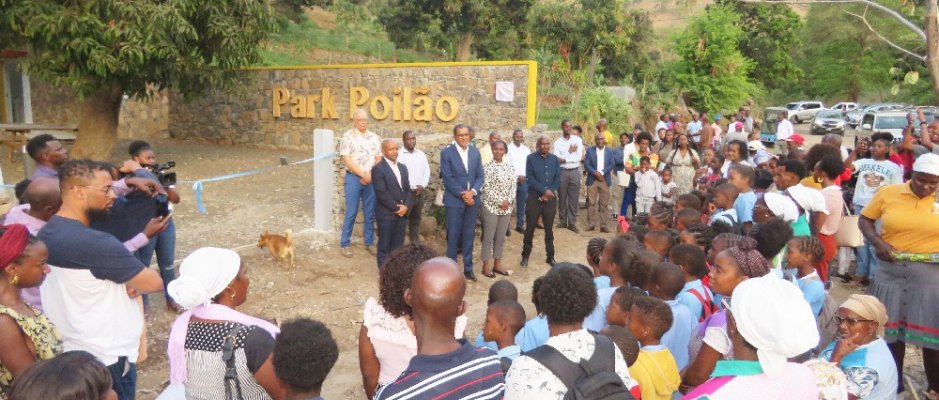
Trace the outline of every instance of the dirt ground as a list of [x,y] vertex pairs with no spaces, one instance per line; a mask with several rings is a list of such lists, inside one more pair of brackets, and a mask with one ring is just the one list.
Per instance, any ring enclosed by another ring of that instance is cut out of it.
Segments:
[[[239,310],[248,314],[279,322],[296,317],[308,317],[322,321],[329,326],[340,347],[340,358],[325,383],[323,394],[328,399],[364,399],[357,359],[357,337],[361,319],[361,305],[370,297],[377,297],[377,271],[373,257],[358,244],[353,245],[354,258],[342,257],[334,241],[324,247],[322,237],[301,233],[313,226],[312,189],[312,164],[279,168],[272,172],[205,185],[205,202],[209,213],[200,215],[196,209],[192,188],[182,185],[178,188],[183,199],[174,212],[177,234],[177,261],[198,247],[209,246],[237,248],[245,259],[251,281],[248,300]],[[203,143],[172,141],[153,141],[159,161],[175,160],[179,180],[191,180],[275,165],[281,155],[295,161],[311,157],[307,152],[212,145]],[[168,378],[168,366],[165,349],[168,331],[175,316],[164,310],[162,296],[152,296],[152,308],[147,318],[149,358],[138,364],[138,394],[140,399],[149,400],[158,395]],[[520,299],[528,312],[534,313],[530,302],[532,281],[549,269],[544,263],[543,238],[538,231],[529,268],[519,268],[522,235],[515,233],[507,240],[504,263],[515,272],[509,279],[518,286]],[[290,228],[295,234],[296,269],[289,270],[274,261],[266,251],[256,248],[258,235],[266,229],[276,233]],[[475,338],[484,319],[487,290],[493,281],[478,273],[479,282],[469,284],[467,294],[469,323],[466,336]],[[556,229],[556,258],[560,261],[584,262],[585,245],[592,235]],[[5,182],[16,182],[22,175],[22,161],[18,156],[12,163],[5,157],[1,157]],[[911,351],[907,369],[917,381],[923,382],[923,375],[918,352]],[[123,160],[127,142],[121,142],[115,148],[113,161]],[[839,285],[834,292],[839,299],[858,289]],[[440,251],[446,248],[440,238],[429,238],[428,242]],[[580,216],[582,228],[585,214],[582,210]]]

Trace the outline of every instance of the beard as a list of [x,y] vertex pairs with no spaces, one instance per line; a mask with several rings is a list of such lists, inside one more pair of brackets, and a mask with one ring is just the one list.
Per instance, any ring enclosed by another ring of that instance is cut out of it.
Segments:
[[105,208],[103,209],[89,209],[84,212],[90,221],[96,221],[105,220],[109,218],[111,214],[110,209]]

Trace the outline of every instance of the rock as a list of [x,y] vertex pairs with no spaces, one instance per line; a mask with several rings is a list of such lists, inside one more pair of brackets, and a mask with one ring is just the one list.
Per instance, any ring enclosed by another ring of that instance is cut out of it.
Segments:
[[421,236],[428,238],[432,237],[436,235],[437,222],[436,219],[430,216],[426,216],[421,219],[420,223],[420,227],[419,231]]

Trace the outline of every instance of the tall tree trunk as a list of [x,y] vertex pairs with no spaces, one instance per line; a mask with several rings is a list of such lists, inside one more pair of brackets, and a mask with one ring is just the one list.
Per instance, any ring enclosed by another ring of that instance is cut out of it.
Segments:
[[98,160],[109,160],[111,149],[116,139],[120,109],[123,94],[120,88],[114,86],[101,89],[88,95],[81,103],[81,112],[77,140],[71,152],[71,158],[75,159],[82,158],[88,158]]
[[932,87],[937,97],[939,97],[939,5],[936,0],[929,0],[927,3],[927,10],[925,20],[926,46],[926,66],[929,72]]
[[599,58],[596,51],[596,47],[592,47],[587,72],[587,80],[588,78],[587,87],[594,87],[595,77],[595,73]]
[[468,61],[472,53],[473,37],[473,32],[466,32],[462,34],[457,50],[456,61]]

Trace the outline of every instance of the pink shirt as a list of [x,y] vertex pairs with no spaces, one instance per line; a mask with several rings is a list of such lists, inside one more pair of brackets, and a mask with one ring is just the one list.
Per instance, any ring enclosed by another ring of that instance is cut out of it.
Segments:
[[834,235],[838,230],[844,215],[844,201],[841,188],[837,185],[833,185],[820,190],[825,201],[826,207],[828,211],[828,216],[825,222],[820,229],[820,233],[826,235]]

